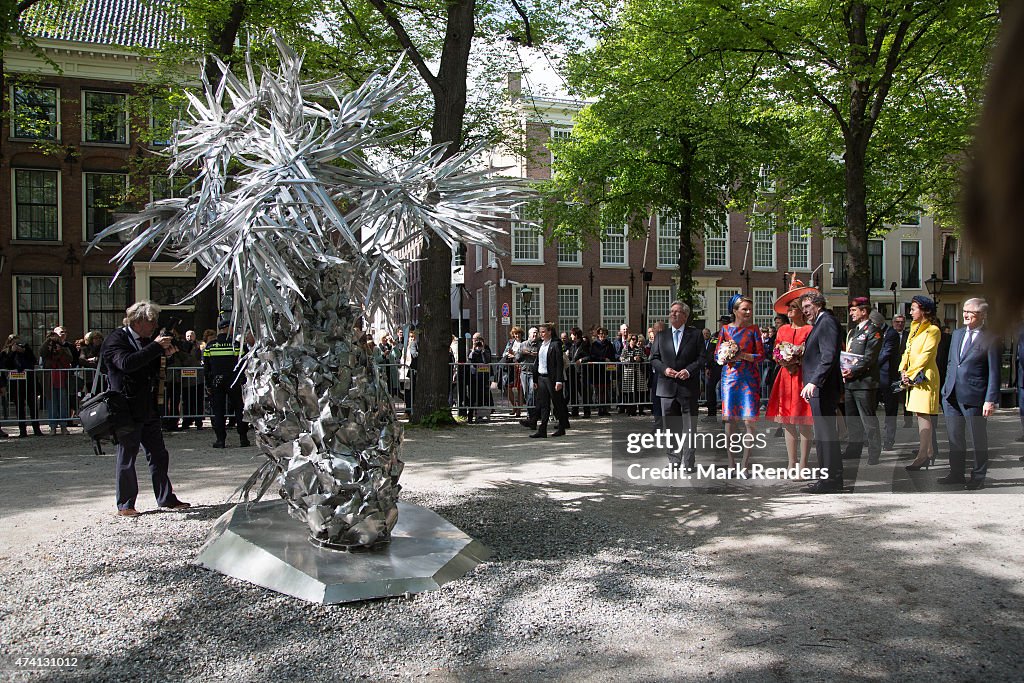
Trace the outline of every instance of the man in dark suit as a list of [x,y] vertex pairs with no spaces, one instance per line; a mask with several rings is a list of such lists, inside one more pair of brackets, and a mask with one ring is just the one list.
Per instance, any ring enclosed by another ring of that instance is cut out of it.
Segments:
[[834,315],[826,307],[826,300],[822,294],[815,292],[801,296],[801,308],[808,322],[813,325],[806,341],[802,364],[804,386],[800,395],[810,403],[816,444],[820,467],[826,468],[826,476],[804,488],[805,493],[832,493],[842,491],[844,485],[842,460],[837,427],[837,411],[842,384],[842,378],[839,361],[841,337],[839,325]]
[[882,342],[878,357],[879,379],[878,398],[884,408],[884,428],[882,438],[882,450],[890,450],[894,449],[897,425],[898,403],[897,395],[891,390],[891,385],[899,375],[899,366],[901,358],[898,352],[899,344],[899,334],[891,327],[885,323],[884,317],[878,310],[873,310],[869,315],[870,321],[880,330],[882,337]]
[[149,301],[139,301],[127,309],[123,327],[114,331],[105,339],[101,351],[102,362],[108,377],[110,389],[124,394],[132,408],[132,416],[135,423],[133,432],[120,438],[117,450],[116,473],[116,500],[119,515],[129,517],[139,516],[135,506],[138,489],[135,464],[140,445],[145,449],[157,502],[160,507],[176,510],[187,509],[191,504],[180,501],[175,495],[168,474],[169,456],[163,440],[158,402],[161,357],[172,354],[172,335],[162,334],[154,339],[160,307]]
[[[687,304],[681,301],[676,301],[671,304],[669,312],[669,327],[656,335],[651,354],[651,363],[658,377],[656,394],[661,400],[664,428],[668,429],[672,418],[680,416],[683,431],[690,435],[681,454],[669,453],[670,466],[678,468],[682,463],[687,473],[695,472],[695,450],[693,442],[694,423],[697,415],[701,373],[704,365],[704,346],[702,334],[695,329],[686,325],[690,310]],[[709,392],[714,390],[709,385]]]
[[533,368],[537,383],[537,405],[539,413],[539,424],[536,432],[530,435],[531,438],[547,438],[547,422],[552,411],[558,422],[558,429],[550,435],[554,437],[565,436],[565,430],[569,428],[568,412],[563,393],[564,383],[564,358],[562,346],[556,332],[556,326],[550,322],[539,325],[541,341]]
[[[950,472],[938,480],[940,484],[962,485],[969,490],[983,489],[987,471],[988,449],[986,418],[995,412],[999,399],[1000,365],[1000,346],[998,338],[983,329],[988,307],[984,298],[970,298],[963,304],[964,327],[959,328],[952,334],[946,378],[941,390],[942,406],[948,432]],[[971,435],[974,451],[974,464],[969,481],[965,481],[966,437],[965,428]]]
[[[896,366],[898,367],[901,362],[909,340],[909,329],[906,328],[906,320],[905,316],[901,314],[896,314],[892,320],[892,326],[899,336]],[[903,406],[904,412],[904,427],[908,428],[913,426],[912,414],[906,412],[906,404],[904,399],[897,403]],[[893,375],[894,382],[896,375]]]
[[841,369],[844,382],[846,422],[849,436],[845,459],[859,459],[866,439],[868,450],[868,464],[877,464],[880,458],[881,442],[876,414],[878,389],[880,374],[878,361],[882,343],[881,331],[869,320],[870,302],[866,297],[857,297],[851,301],[849,310],[850,326],[846,344],[847,352],[857,357],[847,369]]

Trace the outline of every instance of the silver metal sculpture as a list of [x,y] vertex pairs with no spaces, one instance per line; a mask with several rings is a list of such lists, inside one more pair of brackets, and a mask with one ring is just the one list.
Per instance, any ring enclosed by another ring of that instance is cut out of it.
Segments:
[[390,135],[377,121],[379,114],[411,92],[397,65],[390,73],[375,73],[357,90],[340,92],[340,81],[305,83],[300,81],[301,57],[276,37],[281,66],[256,72],[247,56],[241,77],[221,63],[222,79],[215,86],[203,79],[203,97],[189,94],[191,122],[176,132],[170,173],[198,172],[189,197],[157,201],[98,235],[97,242],[116,232],[128,233],[128,241],[114,258],[121,274],[146,246],[155,245],[154,259],[163,253],[204,266],[208,272],[188,297],[216,284],[231,297],[235,332],[253,332],[256,341],[246,359],[245,411],[267,460],[240,489],[243,497],[259,500],[276,481],[294,516],[306,521],[313,542],[330,547],[371,547],[387,542],[397,519],[402,434],[384,381],[361,342],[360,319],[387,308],[396,293],[405,293],[406,264],[395,254],[422,238],[482,245],[494,250],[495,218],[506,217],[526,196],[514,182],[476,164],[479,148],[444,159],[445,146],[433,146],[407,159],[393,159],[385,147],[411,132]]

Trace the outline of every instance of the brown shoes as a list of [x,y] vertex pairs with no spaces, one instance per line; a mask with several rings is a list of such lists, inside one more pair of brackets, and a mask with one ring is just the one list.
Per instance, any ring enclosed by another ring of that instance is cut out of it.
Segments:
[[178,501],[170,505],[162,506],[166,509],[174,511],[182,510],[190,508],[192,504],[182,501]]
[[125,509],[117,509],[117,516],[130,517],[136,517],[140,515],[140,514],[136,509],[132,508]]

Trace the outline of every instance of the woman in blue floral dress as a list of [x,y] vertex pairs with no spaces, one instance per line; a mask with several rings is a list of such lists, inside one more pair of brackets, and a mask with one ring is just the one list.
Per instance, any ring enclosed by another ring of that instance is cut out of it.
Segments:
[[[759,364],[766,357],[759,328],[753,324],[753,303],[751,299],[736,294],[731,302],[736,323],[724,327],[720,335],[719,349],[723,340],[732,340],[738,347],[738,352],[733,358],[724,364],[721,381],[722,401],[722,415],[731,444],[731,434],[740,421],[744,422],[746,431],[752,438],[754,425],[759,413],[761,398],[760,394],[761,380]],[[743,468],[749,466],[750,448],[744,449]],[[730,447],[729,452],[730,467],[735,465],[734,453]]]

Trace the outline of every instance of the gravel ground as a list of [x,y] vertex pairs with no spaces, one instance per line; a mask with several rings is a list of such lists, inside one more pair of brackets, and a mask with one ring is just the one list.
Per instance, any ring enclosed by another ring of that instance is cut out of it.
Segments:
[[[493,550],[491,559],[463,578],[413,597],[331,606],[315,606],[204,570],[191,564],[216,518],[230,507],[223,501],[258,462],[252,449],[212,450],[210,431],[171,434],[172,476],[178,495],[197,506],[186,513],[153,511],[131,520],[113,515],[113,456],[94,456],[82,435],[0,441],[0,567],[5,597],[0,606],[0,676],[12,680],[167,681],[322,681],[345,680],[526,681],[583,679],[599,681],[757,680],[955,680],[1018,681],[1024,679],[1024,550],[1021,539],[1024,488],[1013,416],[994,419],[994,484],[982,492],[935,492],[927,484],[943,472],[922,473],[912,480],[901,470],[910,454],[888,456],[874,472],[863,471],[853,494],[819,497],[801,494],[794,483],[765,489],[735,485],[715,494],[638,486],[612,478],[607,449],[612,424],[628,418],[579,421],[569,438],[537,443],[512,423],[464,426],[448,432],[408,431],[404,499],[432,508]],[[16,656],[77,656],[78,669],[32,672],[12,670]],[[154,502],[146,490],[139,497],[140,510],[152,510]],[[900,430],[901,442],[909,449],[910,431]]]

